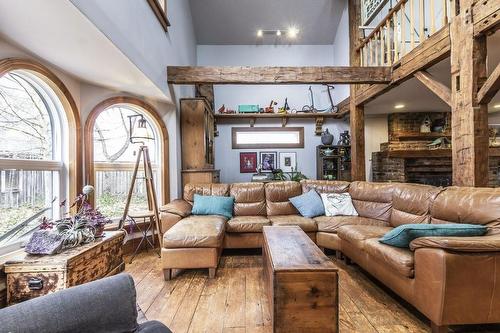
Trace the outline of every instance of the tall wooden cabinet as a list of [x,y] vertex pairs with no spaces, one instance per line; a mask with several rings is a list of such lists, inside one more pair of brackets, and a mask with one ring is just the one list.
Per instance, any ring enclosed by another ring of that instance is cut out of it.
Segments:
[[188,98],[180,100],[181,118],[181,128],[182,162],[182,179],[183,185],[190,183],[219,183],[220,170],[214,170],[214,147],[215,127],[214,114],[209,104],[205,98]]

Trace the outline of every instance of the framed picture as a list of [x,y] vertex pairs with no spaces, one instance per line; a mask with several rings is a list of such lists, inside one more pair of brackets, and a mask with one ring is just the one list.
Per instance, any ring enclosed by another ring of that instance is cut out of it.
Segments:
[[284,172],[289,172],[296,171],[297,169],[297,156],[296,152],[280,152],[279,155],[279,168]]
[[257,168],[257,153],[255,152],[243,152],[245,153],[240,153],[240,173],[255,173]]
[[277,168],[277,152],[260,152],[259,155],[260,159],[261,171],[264,172],[271,172],[275,169]]

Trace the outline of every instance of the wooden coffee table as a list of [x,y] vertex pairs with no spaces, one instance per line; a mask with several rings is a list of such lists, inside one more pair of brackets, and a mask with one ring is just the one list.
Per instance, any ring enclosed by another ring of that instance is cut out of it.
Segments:
[[286,332],[306,332],[310,333],[321,332],[338,332],[338,270],[334,263],[330,260],[298,226],[265,226],[263,232],[263,252],[264,274],[270,304],[273,328],[275,333]]

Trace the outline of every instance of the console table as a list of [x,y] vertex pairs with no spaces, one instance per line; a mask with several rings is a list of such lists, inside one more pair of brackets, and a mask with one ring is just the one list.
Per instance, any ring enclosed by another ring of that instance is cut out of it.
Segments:
[[336,266],[313,242],[298,226],[264,226],[263,231],[263,254],[264,278],[266,285],[270,304],[273,329],[275,333],[288,332],[324,332],[331,333],[338,332],[338,270]]

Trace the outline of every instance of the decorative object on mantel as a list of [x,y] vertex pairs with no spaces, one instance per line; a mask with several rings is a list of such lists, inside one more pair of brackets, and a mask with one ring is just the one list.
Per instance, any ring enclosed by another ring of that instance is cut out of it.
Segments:
[[337,144],[340,145],[346,146],[350,146],[351,142],[349,132],[350,131],[346,130],[345,131],[341,133]]
[[255,173],[257,169],[257,153],[255,152],[243,152],[245,153],[240,153],[240,173]]
[[420,133],[430,133],[431,131],[431,126],[432,122],[429,116],[426,116],[423,121],[420,127]]
[[288,100],[289,99],[285,98],[284,106],[279,108],[278,111],[279,114],[285,114],[289,112],[290,110],[289,103],[288,105]]
[[[42,219],[38,230],[33,233],[25,248],[26,252],[32,254],[52,254],[57,253],[65,249],[79,246],[94,241],[95,238],[102,237],[105,224],[110,223],[110,219],[102,215],[98,210],[93,208],[87,201],[89,194],[93,192],[94,188],[87,184],[83,189],[83,193],[78,196],[69,208],[78,207],[78,212],[73,216],[69,215],[57,221],[51,221],[44,217]],[[64,208],[65,201],[60,205]]]
[[332,145],[334,138],[333,134],[330,133],[328,129],[325,129],[321,136],[321,141],[323,145]]
[[435,140],[430,144],[428,145],[429,149],[447,149],[451,148],[451,141],[446,137],[442,137]]

